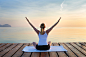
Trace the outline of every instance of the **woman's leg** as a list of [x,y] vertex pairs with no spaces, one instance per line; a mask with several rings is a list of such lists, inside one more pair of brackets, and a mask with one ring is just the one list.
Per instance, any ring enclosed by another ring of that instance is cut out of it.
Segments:
[[36,48],[37,43],[35,42],[33,42],[33,46]]
[[48,43],[51,47],[52,42],[50,41]]

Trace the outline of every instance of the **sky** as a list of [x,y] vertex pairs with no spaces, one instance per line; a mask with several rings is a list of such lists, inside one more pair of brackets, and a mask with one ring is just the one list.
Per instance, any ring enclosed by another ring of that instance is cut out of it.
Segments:
[[47,27],[49,27],[56,23],[61,16],[61,19],[59,23],[58,22],[57,27],[86,27],[86,0],[0,0],[0,23],[1,25],[5,24],[9,24],[13,27],[30,27],[30,26],[26,20],[25,18],[26,16],[35,27],[39,27],[41,23],[45,23]]

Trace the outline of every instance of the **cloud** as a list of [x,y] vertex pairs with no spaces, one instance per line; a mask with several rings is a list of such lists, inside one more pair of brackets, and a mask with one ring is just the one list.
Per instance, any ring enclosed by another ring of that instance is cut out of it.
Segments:
[[41,0],[38,1],[38,0],[37,1],[33,0],[34,1],[30,0],[32,1],[28,0],[20,0],[22,1],[16,0],[12,0],[14,1],[9,0],[7,1],[0,1],[1,7],[2,5],[0,17],[1,16],[9,17],[11,14],[11,17],[21,16],[22,15],[26,15],[27,17],[27,15],[31,17],[34,17],[32,16],[36,17],[39,16],[37,17],[41,16],[41,17],[45,16],[49,16],[55,14],[56,14],[60,7],[59,5],[59,1],[55,0],[54,1],[50,0],[45,1],[43,0],[39,1]]
[[[52,16],[61,14],[60,11],[62,11],[63,15],[65,13],[69,13],[74,12],[78,10],[81,10],[82,7],[80,7],[84,4],[85,0],[57,0],[59,1],[55,0],[46,0],[48,1],[42,0],[36,0],[38,1],[32,0],[24,0],[18,1],[20,0],[15,0],[11,1],[13,0],[4,1],[0,0],[0,4],[1,10],[0,8],[1,13],[0,11],[0,17],[3,16],[7,17],[12,16],[10,17],[24,16],[24,15],[27,16],[27,15],[31,17],[34,17],[32,16],[37,17],[38,16],[39,18],[39,16],[43,17],[48,16]],[[85,9],[84,6],[83,9]]]
[[86,0],[65,0],[65,2],[63,6],[64,6],[64,10],[70,11],[74,11],[80,9],[81,9],[83,4],[86,4]]
[[[30,18],[31,19],[37,19],[35,20],[42,19],[47,19],[45,18],[50,19],[54,17],[59,18],[57,17],[61,16],[66,19],[65,16],[67,17],[69,16],[70,18],[71,16],[74,17],[78,16],[76,17],[80,16],[78,17],[85,16],[86,14],[86,9],[85,11],[86,7],[86,0],[20,0],[22,1],[18,0],[9,0],[3,1],[5,0],[0,0],[0,19],[3,19],[3,21],[6,20],[10,20],[5,22],[12,23],[15,19],[15,22],[19,22],[19,20],[23,20],[21,21],[26,20],[24,18],[25,16]],[[4,21],[3,24],[5,23]]]
[[63,4],[65,0],[61,3],[60,7],[61,5],[61,10],[60,8],[61,12],[63,8]]

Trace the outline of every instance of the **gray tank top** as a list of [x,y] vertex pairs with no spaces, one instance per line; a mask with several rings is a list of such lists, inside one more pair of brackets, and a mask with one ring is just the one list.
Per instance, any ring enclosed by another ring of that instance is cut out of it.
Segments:
[[48,45],[47,40],[47,36],[48,36],[46,32],[44,33],[46,34],[41,35],[39,31],[39,36],[38,34],[39,40],[38,45]]

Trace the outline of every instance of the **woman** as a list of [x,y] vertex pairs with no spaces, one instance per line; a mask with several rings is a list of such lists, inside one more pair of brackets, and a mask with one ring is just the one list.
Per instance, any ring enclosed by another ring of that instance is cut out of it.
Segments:
[[59,19],[52,27],[45,31],[44,32],[45,26],[45,24],[43,23],[40,25],[41,31],[37,30],[31,23],[27,18],[28,17],[25,17],[28,22],[32,27],[38,35],[39,36],[39,40],[38,44],[35,42],[33,42],[34,47],[38,50],[49,50],[51,45],[51,41],[50,40],[47,44],[47,37],[49,33],[59,22],[61,18],[61,16]]

